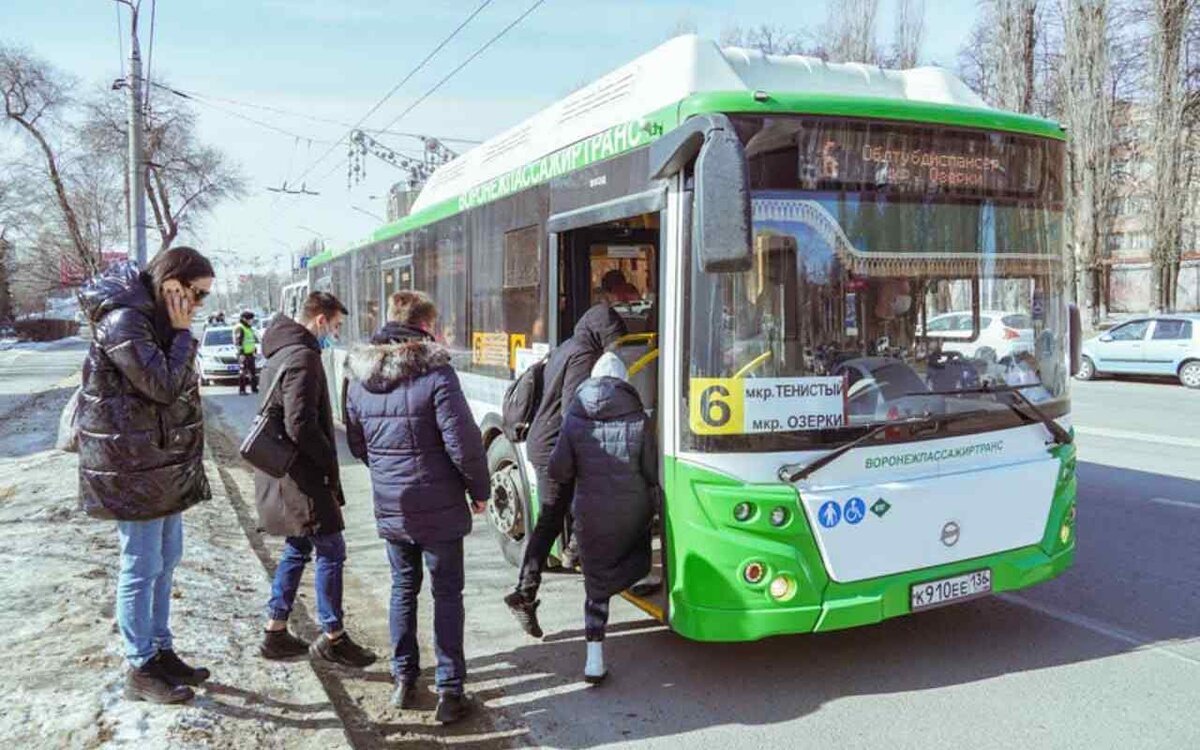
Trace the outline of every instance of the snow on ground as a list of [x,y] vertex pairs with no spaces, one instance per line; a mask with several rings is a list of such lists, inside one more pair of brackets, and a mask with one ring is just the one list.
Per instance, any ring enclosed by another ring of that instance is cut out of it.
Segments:
[[172,624],[181,656],[213,669],[213,678],[190,706],[157,706],[123,700],[124,664],[114,616],[117,540],[115,523],[91,520],[77,509],[77,456],[52,450],[58,416],[72,389],[59,388],[33,395],[23,406],[8,413],[0,439],[0,601],[1,660],[5,677],[0,683],[0,747],[206,747],[323,748],[347,746],[343,724],[309,661],[270,663],[257,656],[257,642],[269,586],[262,566],[252,551],[212,461],[207,464],[215,498],[185,513],[185,554],[175,578]]

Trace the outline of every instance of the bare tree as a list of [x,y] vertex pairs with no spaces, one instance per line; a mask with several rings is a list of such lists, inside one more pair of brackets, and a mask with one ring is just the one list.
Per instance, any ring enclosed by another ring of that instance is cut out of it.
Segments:
[[897,0],[894,33],[893,56],[894,65],[902,69],[916,66],[920,57],[924,34],[925,0]]
[[744,28],[737,26],[729,27],[722,32],[721,45],[758,50],[764,54],[781,55],[802,54],[804,50],[803,38],[800,34],[783,27],[764,24],[755,27]]
[[[245,193],[245,182],[238,169],[217,149],[201,144],[196,137],[195,115],[189,107],[170,100],[160,100],[151,116],[147,118],[146,149],[147,162],[146,189],[148,201],[160,239],[160,249],[169,248],[181,232],[224,200],[239,197]],[[85,141],[94,152],[111,154],[114,159],[125,159],[122,147],[127,138],[127,122],[123,102],[105,91],[87,106],[87,118],[81,129]]]
[[1111,175],[1113,141],[1112,100],[1109,94],[1109,61],[1110,27],[1107,0],[1063,0],[1062,14],[1064,31],[1064,120],[1069,135],[1068,150],[1067,218],[1069,227],[1067,261],[1070,296],[1079,302],[1088,321],[1093,325],[1098,322],[1099,301],[1097,280],[1106,240],[1110,199],[1113,194]]
[[55,201],[64,221],[66,234],[78,262],[87,270],[94,272],[99,269],[99,253],[86,242],[75,210],[70,200],[67,181],[62,172],[60,148],[53,144],[51,131],[57,119],[62,117],[71,104],[70,94],[72,85],[69,79],[46,62],[21,49],[0,44],[0,91],[4,96],[5,121],[14,125],[35,141],[54,192]]
[[877,21],[879,10],[879,0],[843,0],[831,6],[825,32],[829,59],[836,62],[856,62],[872,64],[880,63],[882,56],[876,44]]
[[998,105],[1005,109],[1027,113],[1032,112],[1035,87],[1036,56],[1039,30],[1037,0],[991,0],[992,11],[996,20],[997,36],[996,52],[1002,62],[997,69]]
[[1151,306],[1154,311],[1173,310],[1181,256],[1181,239],[1184,192],[1182,162],[1183,128],[1186,105],[1185,90],[1186,76],[1183,53],[1186,24],[1194,8],[1194,0],[1149,0],[1150,24],[1152,31],[1150,52],[1151,62],[1150,70],[1153,89],[1152,109],[1153,113],[1152,137],[1153,177]]

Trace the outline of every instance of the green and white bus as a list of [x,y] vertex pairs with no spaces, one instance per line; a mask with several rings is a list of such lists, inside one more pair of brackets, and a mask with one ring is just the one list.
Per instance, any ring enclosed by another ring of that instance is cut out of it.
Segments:
[[[537,511],[532,469],[500,428],[501,397],[516,373],[568,337],[608,271],[623,271],[629,292],[617,306],[632,333],[617,346],[658,429],[664,502],[655,555],[662,584],[626,597],[683,636],[703,641],[735,641],[857,626],[983,595],[1031,586],[1061,573],[1073,562],[1076,481],[1068,396],[1078,316],[1066,301],[1062,264],[1064,132],[1055,122],[990,109],[958,80],[940,69],[891,70],[730,49],[687,35],[668,42],[437,170],[408,215],[381,228],[359,245],[310,260],[309,285],[338,294],[352,309],[344,346],[364,340],[379,326],[389,293],[411,287],[431,293],[441,312],[441,337],[452,352],[487,445],[494,486],[488,515],[507,562],[516,564]],[[327,362],[334,386],[341,386],[343,349]]]

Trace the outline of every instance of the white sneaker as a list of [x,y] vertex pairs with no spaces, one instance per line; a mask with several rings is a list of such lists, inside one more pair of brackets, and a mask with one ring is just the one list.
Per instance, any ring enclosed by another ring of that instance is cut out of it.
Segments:
[[607,671],[605,668],[603,658],[603,642],[595,641],[590,641],[586,643],[587,651],[586,661],[584,669],[584,678],[587,683],[592,684],[597,684],[603,681],[607,676]]

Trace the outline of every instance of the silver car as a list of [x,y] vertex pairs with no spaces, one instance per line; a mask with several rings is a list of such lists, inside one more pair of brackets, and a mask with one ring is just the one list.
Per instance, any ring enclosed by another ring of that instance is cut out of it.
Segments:
[[1084,342],[1082,346],[1082,359],[1077,377],[1083,380],[1090,380],[1102,375],[1121,374],[1175,376],[1185,387],[1200,388],[1200,314],[1194,313],[1154,315],[1134,318]]

